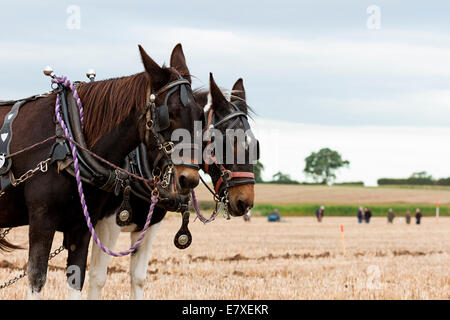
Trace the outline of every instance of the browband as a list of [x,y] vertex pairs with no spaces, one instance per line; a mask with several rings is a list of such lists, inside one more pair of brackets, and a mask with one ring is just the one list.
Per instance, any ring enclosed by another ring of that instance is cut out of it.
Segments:
[[231,114],[228,115],[213,125],[216,127],[227,121],[236,117],[243,116],[246,118],[247,118],[247,114],[243,112],[239,111],[240,112],[235,112]]
[[184,79],[180,79],[172,82],[163,87],[156,92],[155,95],[158,95],[174,87],[182,84],[186,84],[190,86],[191,84],[188,80]]

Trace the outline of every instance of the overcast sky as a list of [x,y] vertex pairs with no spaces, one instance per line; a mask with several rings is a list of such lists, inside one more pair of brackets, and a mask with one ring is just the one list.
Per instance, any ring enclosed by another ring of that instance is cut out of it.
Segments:
[[[356,179],[373,184],[377,176],[409,176],[411,170],[426,170],[436,175],[450,176],[450,167],[431,160],[437,156],[422,152],[415,154],[401,148],[395,150],[393,143],[412,143],[412,149],[427,150],[432,144],[437,146],[438,157],[448,157],[446,128],[450,126],[450,42],[449,1],[310,1],[169,1],[60,1],[26,1],[4,2],[0,3],[0,99],[23,97],[49,90],[49,81],[42,74],[43,66],[52,65],[57,74],[66,74],[72,79],[83,79],[87,69],[94,68],[100,79],[131,74],[142,70],[137,48],[139,42],[158,63],[168,62],[172,48],[177,42],[182,42],[191,72],[196,76],[195,86],[207,85],[208,73],[212,70],[219,85],[229,89],[237,78],[243,77],[249,103],[258,112],[257,127],[273,128],[289,122],[293,125],[289,134],[280,128],[279,139],[285,141],[297,136],[289,146],[289,151],[280,150],[277,157],[288,158],[301,155],[300,159],[292,159],[289,166],[282,166],[294,177],[302,179],[303,157],[323,146],[341,145],[334,142],[337,135],[348,147],[338,149],[352,164],[348,171],[342,171],[341,180]],[[267,138],[261,139],[267,179],[277,170],[279,163],[272,159],[273,142]],[[376,4],[380,10],[379,29],[369,29],[367,23],[374,13],[367,13],[367,7]],[[370,150],[362,149],[362,132],[372,132],[374,141]],[[409,166],[379,165],[378,157],[394,159]],[[72,4],[80,9],[80,29],[74,28],[74,11],[67,12]],[[328,134],[319,140],[315,135],[320,131]],[[299,139],[306,136],[311,141],[306,145]],[[430,130],[433,142],[426,139]],[[366,155],[363,162],[356,154]]]

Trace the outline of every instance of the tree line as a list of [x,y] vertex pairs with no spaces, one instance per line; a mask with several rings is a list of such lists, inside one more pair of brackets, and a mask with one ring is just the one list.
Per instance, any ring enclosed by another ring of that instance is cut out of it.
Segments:
[[[336,172],[342,168],[348,168],[350,164],[349,160],[344,160],[342,156],[336,151],[329,148],[323,148],[316,152],[312,152],[309,156],[305,158],[305,166],[303,171],[307,177],[311,177],[313,182],[302,182],[292,179],[290,175],[279,171],[272,176],[272,180],[268,181],[263,181],[262,177],[262,173],[264,169],[264,165],[258,160],[254,167],[255,179],[257,183],[289,184],[310,185],[328,185],[332,183],[335,185],[352,185],[362,186],[365,184],[361,181],[339,183],[333,183],[336,178]],[[435,179],[425,171],[414,172],[410,177],[401,179],[395,178],[381,178],[377,180],[378,186],[387,185],[423,185],[450,186],[450,177]]]
[[450,186],[450,177],[444,178],[435,179],[425,171],[420,171],[422,172],[417,172],[413,173],[410,177],[406,178],[399,179],[393,178],[381,178],[377,180],[378,185],[426,185],[433,186],[431,185],[442,186]]
[[[291,178],[289,174],[285,174],[280,171],[274,174],[271,181],[263,181],[262,176],[262,171],[264,170],[264,166],[259,160],[254,167],[255,179],[257,183],[264,183],[262,182],[280,184],[295,184],[312,185],[316,184],[327,185],[336,179],[336,171],[343,167],[349,167],[350,163],[348,160],[344,160],[340,154],[336,151],[328,148],[323,148],[316,152],[312,152],[305,160],[305,167],[303,171],[308,177],[311,177],[314,182],[300,182]],[[364,184],[361,182],[352,182],[350,183],[345,183],[343,184],[362,185]]]

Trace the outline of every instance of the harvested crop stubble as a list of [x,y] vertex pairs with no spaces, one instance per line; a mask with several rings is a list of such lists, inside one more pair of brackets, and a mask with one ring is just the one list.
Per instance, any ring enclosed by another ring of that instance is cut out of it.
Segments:
[[[434,218],[423,218],[423,225],[407,224],[396,219],[393,225],[387,225],[385,218],[374,218],[370,224],[358,224],[356,218],[326,217],[320,225],[313,217],[290,217],[279,223],[268,223],[264,217],[253,217],[250,223],[246,223],[240,218],[233,218],[229,221],[219,218],[211,224],[204,225],[198,221],[191,223],[191,231],[194,237],[192,246],[182,252],[173,246],[173,237],[180,225],[179,216],[170,215],[164,221],[157,236],[151,257],[145,293],[145,299],[450,299],[450,218],[441,218],[437,225]],[[103,296],[106,299],[129,299],[129,257],[123,258],[113,258]],[[64,269],[67,252],[52,260],[44,295],[45,299],[64,299],[66,292]],[[23,250],[0,255],[0,282],[18,273],[26,263],[27,251]],[[24,299],[27,291],[26,280],[20,280],[17,284],[0,292],[0,299]],[[27,244],[27,228],[16,228],[7,238],[14,243]],[[346,256],[342,256],[341,247],[340,223],[345,225]],[[122,234],[117,249],[126,249],[129,245],[129,234]],[[54,249],[61,243],[61,233],[55,238]],[[85,287],[82,297],[87,297]]]

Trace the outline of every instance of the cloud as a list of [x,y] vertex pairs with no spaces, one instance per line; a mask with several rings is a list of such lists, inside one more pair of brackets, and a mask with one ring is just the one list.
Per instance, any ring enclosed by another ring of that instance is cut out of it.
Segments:
[[[95,68],[100,79],[131,74],[142,70],[136,47],[136,43],[142,43],[152,57],[161,64],[168,61],[173,46],[180,41],[183,45],[191,72],[200,79],[194,85],[207,85],[207,76],[211,70],[219,84],[225,88],[230,87],[238,77],[244,77],[250,103],[265,118],[288,120],[296,119],[307,123],[353,125],[450,125],[450,109],[446,107],[448,92],[446,87],[450,80],[450,65],[446,62],[450,54],[450,36],[441,32],[433,32],[420,30],[384,29],[374,32],[364,28],[342,29],[322,29],[317,33],[307,30],[283,32],[266,28],[259,30],[228,27],[177,27],[140,19],[129,19],[129,24],[120,23],[120,28],[109,29],[106,37],[103,25],[96,29],[89,28],[91,21],[86,18],[82,28],[83,36],[74,32],[57,31],[63,40],[51,42],[30,41],[20,37],[2,41],[0,56],[1,70],[4,76],[0,77],[0,95],[3,99],[21,97],[48,90],[48,82],[40,72],[45,65],[51,64],[57,73],[67,75],[72,79],[84,79],[85,70]],[[91,14],[84,6],[84,14]]]

